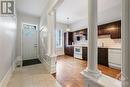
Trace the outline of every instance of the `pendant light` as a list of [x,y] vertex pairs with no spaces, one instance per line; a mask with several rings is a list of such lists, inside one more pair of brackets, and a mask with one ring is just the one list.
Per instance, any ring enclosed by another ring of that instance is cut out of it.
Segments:
[[69,18],[67,18],[67,27],[66,31],[68,32],[72,30],[70,28],[69,25]]

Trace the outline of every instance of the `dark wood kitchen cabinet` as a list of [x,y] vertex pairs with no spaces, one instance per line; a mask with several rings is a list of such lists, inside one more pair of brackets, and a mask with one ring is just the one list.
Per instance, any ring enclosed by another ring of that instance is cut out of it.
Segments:
[[64,51],[65,53],[65,55],[72,56],[73,58],[74,54],[74,47],[72,46],[68,46],[70,47],[65,47]]
[[84,37],[85,35],[86,40],[88,40],[88,33],[87,35],[88,29],[84,29],[83,32]]
[[84,29],[83,29],[76,31],[73,32],[75,36],[76,35],[81,35],[85,36],[86,41],[88,38],[87,39],[88,36],[87,31],[88,33],[88,29],[86,28]]
[[103,35],[110,35],[111,39],[120,39],[121,37],[121,21],[116,21],[114,22],[101,25],[98,26],[98,36]]
[[[64,49],[65,55],[72,56],[73,58],[74,54],[74,48],[75,47],[71,46],[73,41],[73,32],[68,32],[64,33]],[[67,43],[67,41],[68,41],[68,42]]]
[[121,38],[121,21],[117,21],[119,22],[115,22],[113,26],[115,26],[115,29],[111,30],[111,37],[112,39],[116,39]]
[[87,47],[82,47],[82,56],[83,60],[86,60],[87,62]]
[[98,64],[105,65],[103,66],[108,66],[108,48],[98,48]]
[[[66,33],[64,33],[64,45],[72,45],[72,42],[73,42],[73,32],[66,32]],[[69,39],[67,40],[67,39]],[[68,42],[67,41],[68,41]]]
[[[108,48],[98,48],[98,64],[105,65],[103,66],[108,66]],[[83,47],[82,50],[82,56],[83,60],[84,60],[88,61],[87,60],[88,53],[87,52],[88,48],[87,47]]]

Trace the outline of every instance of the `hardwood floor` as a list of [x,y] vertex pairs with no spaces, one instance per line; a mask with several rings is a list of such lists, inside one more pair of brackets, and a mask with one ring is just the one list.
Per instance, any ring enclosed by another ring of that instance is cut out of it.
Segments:
[[[81,74],[79,73],[82,71],[87,67],[87,62],[85,61],[76,59],[72,57],[66,56],[60,56],[59,58],[58,56],[57,63],[57,73],[53,75],[58,81],[62,86],[63,87],[83,87],[83,78]],[[110,76],[114,78],[116,78],[117,74],[118,74],[122,71],[110,68],[100,65],[98,65],[98,67],[102,72],[104,74]]]

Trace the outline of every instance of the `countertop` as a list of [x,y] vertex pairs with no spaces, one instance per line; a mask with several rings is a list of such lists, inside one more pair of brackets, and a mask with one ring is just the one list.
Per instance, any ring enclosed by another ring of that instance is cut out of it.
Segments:
[[[105,48],[112,49],[116,49],[121,50],[121,47],[97,47],[100,48]],[[72,45],[70,46],[79,47],[89,47],[87,45],[83,44],[79,45]]]

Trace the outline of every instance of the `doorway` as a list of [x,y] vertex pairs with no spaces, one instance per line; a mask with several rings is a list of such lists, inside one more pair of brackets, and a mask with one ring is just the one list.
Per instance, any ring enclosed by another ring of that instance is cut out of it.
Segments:
[[37,25],[31,24],[23,23],[22,28],[22,52],[23,66],[31,65],[40,63],[40,61],[38,59],[38,30]]

